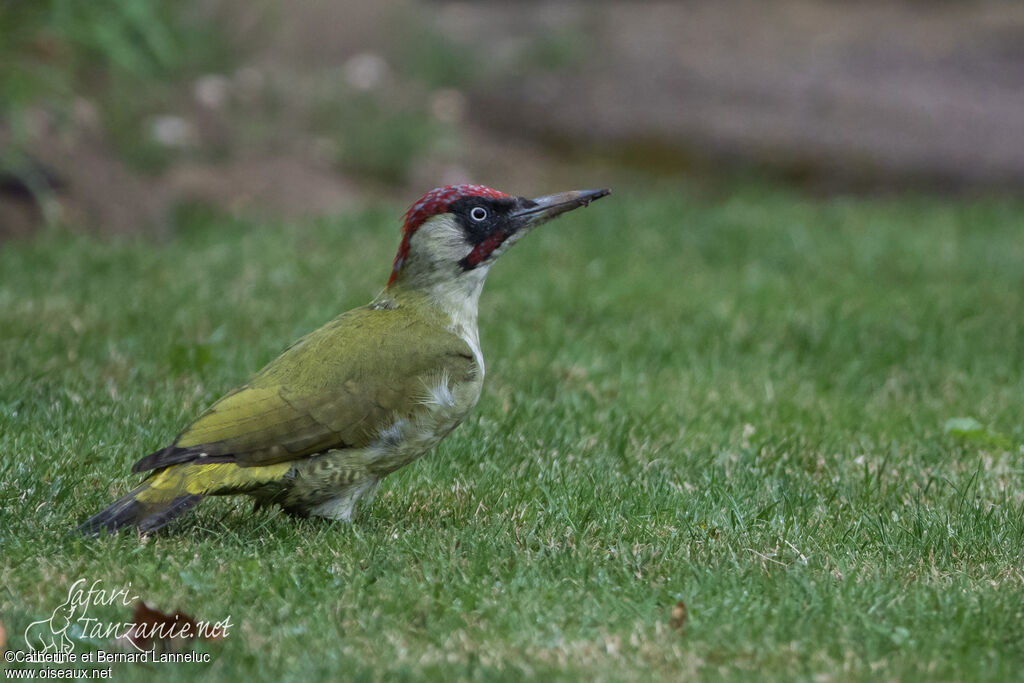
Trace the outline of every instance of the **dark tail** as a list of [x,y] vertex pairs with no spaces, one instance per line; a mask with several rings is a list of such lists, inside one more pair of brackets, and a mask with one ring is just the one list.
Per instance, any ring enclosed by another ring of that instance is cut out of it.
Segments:
[[78,526],[77,531],[83,534],[93,536],[98,535],[103,531],[113,533],[128,527],[133,527],[144,533],[155,531],[189,510],[202,500],[202,495],[187,494],[163,500],[144,495],[152,490],[150,485],[145,482]]

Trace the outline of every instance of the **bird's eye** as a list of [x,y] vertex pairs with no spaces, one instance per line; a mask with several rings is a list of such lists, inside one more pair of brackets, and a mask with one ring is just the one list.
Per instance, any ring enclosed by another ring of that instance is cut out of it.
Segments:
[[485,208],[479,207],[474,207],[470,213],[471,218],[475,221],[479,222],[487,218],[488,213]]

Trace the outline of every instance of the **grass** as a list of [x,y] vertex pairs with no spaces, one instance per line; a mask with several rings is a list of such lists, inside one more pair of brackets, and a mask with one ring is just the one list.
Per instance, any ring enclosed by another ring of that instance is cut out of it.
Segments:
[[[170,440],[183,423],[299,336],[338,312],[367,301],[383,282],[397,241],[397,206],[294,226],[194,223],[167,245],[104,241],[58,232],[0,249],[0,615],[10,649],[23,649],[26,625],[49,616],[78,577],[132,590],[158,608],[235,624],[224,641],[201,644],[211,664],[115,665],[114,678],[401,679],[678,679],[685,675],[736,680],[1010,680],[1024,671],[1024,277],[1021,202],[930,198],[812,200],[770,187],[743,184],[717,197],[680,187],[617,194],[533,234],[498,263],[484,294],[480,319],[489,377],[476,413],[430,455],[388,479],[369,511],[351,526],[253,512],[243,499],[210,500],[168,532],[142,541],[130,535],[86,541],[68,529],[133,484],[130,463]],[[975,440],[942,428],[950,418],[973,418],[987,436]],[[128,619],[127,607],[93,607],[90,616],[109,621]],[[104,639],[82,639],[75,652],[114,648]],[[680,629],[672,611],[681,600],[689,613]]]

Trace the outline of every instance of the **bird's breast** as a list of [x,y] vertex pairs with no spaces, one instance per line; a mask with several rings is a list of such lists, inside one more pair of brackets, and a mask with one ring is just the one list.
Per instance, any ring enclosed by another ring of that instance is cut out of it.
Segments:
[[478,400],[482,386],[482,377],[478,375],[457,382],[445,375],[424,382],[423,393],[415,408],[410,414],[397,416],[378,432],[377,437],[367,450],[374,468],[383,475],[393,471],[417,459],[446,436],[465,419]]

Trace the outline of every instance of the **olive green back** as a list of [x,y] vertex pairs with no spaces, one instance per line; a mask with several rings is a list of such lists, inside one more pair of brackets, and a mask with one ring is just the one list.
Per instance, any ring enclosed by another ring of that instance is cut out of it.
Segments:
[[243,466],[265,465],[296,459],[335,448],[360,448],[368,445],[397,417],[409,417],[421,406],[429,388],[445,377],[452,383],[472,380],[479,372],[468,344],[444,327],[443,318],[415,307],[398,306],[393,308],[368,306],[347,312],[296,342],[244,385],[220,399],[179,436],[173,447],[206,453],[209,458],[234,461]]

